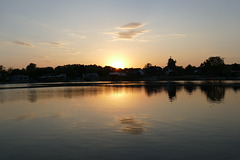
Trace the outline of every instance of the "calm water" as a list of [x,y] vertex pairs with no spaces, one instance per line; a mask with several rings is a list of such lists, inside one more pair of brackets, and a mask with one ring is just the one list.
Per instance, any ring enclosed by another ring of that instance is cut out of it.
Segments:
[[194,160],[199,159],[208,160],[235,160],[240,159],[240,87],[237,85],[217,85],[186,83],[178,84],[174,83],[148,84],[124,84],[118,85],[112,84],[108,84],[93,86],[79,86],[36,88],[5,89],[0,90],[0,160],[30,160],[34,159],[45,160],[79,160],[83,159],[90,160],[106,160],[110,159],[117,160],[139,159],[160,160],[158,159],[168,160],[189,159]]

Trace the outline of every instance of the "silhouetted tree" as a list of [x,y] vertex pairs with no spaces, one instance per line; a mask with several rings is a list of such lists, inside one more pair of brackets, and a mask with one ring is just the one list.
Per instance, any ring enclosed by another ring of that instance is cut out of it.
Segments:
[[103,76],[108,76],[110,72],[113,72],[114,70],[114,68],[110,66],[107,66],[103,67],[101,74]]
[[176,75],[183,75],[184,73],[184,68],[181,66],[176,66],[175,72],[176,70]]
[[162,68],[160,67],[155,65],[154,67],[151,63],[147,63],[144,67],[143,70],[146,75],[154,76],[161,75],[162,75]]
[[232,65],[232,70],[235,71],[240,70],[240,65],[235,63]]
[[26,68],[27,74],[28,74],[30,78],[36,78],[37,74],[36,76],[37,65],[33,63],[30,63]]
[[145,63],[144,69],[147,69],[153,66],[152,65],[151,63],[147,63],[146,65]]
[[171,56],[168,60],[168,62],[167,67],[173,70],[176,68],[176,63],[177,61],[172,59]]
[[5,70],[5,67],[2,65],[0,65],[0,72]]
[[58,66],[56,67],[55,70],[57,74],[66,73],[68,77],[81,77],[84,72],[85,74],[86,67],[85,69],[84,65],[76,64],[71,64],[73,65],[68,64],[70,65]]
[[9,75],[13,73],[12,72],[14,69],[11,67],[9,67],[7,71],[7,72]]
[[51,67],[45,67],[41,68],[37,68],[36,70],[36,74],[38,77],[44,75],[51,74],[55,74],[55,70]]
[[184,72],[185,70],[185,74],[190,75],[190,74],[194,74],[194,71],[198,68],[189,64],[186,68],[185,66]]
[[210,57],[201,64],[200,67],[202,68],[203,72],[212,74],[221,75],[222,75],[223,71],[225,67],[224,59],[218,56],[216,57]]
[[6,81],[7,72],[5,70],[5,66],[4,68],[1,64],[0,66],[0,81],[3,82],[1,81]]
[[26,68],[27,72],[32,72],[36,71],[37,67],[36,64],[32,63],[30,63]]
[[21,74],[21,70],[19,69],[13,69],[11,72],[12,75],[20,75]]
[[100,73],[102,68],[103,67],[98,66],[95,64],[93,65],[89,65],[85,66],[85,72],[88,73]]

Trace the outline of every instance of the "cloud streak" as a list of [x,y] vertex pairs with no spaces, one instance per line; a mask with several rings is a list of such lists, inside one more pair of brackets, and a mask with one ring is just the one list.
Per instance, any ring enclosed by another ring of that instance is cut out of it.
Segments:
[[49,45],[55,47],[60,47],[64,45],[64,42],[49,42],[45,43],[40,43],[44,45]]
[[130,30],[117,32],[113,33],[116,35],[116,39],[127,39],[125,40],[133,39],[140,34],[144,33],[145,32],[147,31],[143,29],[132,29],[134,30]]
[[33,44],[27,42],[19,41],[15,41],[12,43],[22,46],[33,47]]
[[133,22],[131,23],[130,23],[123,25],[117,28],[120,29],[137,29],[142,27],[146,24]]
[[88,37],[84,35],[83,36],[83,32],[76,31],[78,32],[67,29],[64,29],[63,32],[67,33],[67,35],[72,37],[81,39],[85,39]]
[[40,61],[46,63],[50,63],[49,58],[46,56],[41,56],[34,58],[38,61]]
[[186,34],[171,34],[171,37],[180,38],[186,37]]
[[129,23],[116,28],[118,30],[110,33],[114,35],[115,40],[130,40],[134,39],[141,34],[145,33],[146,32],[148,31],[142,28],[145,24],[143,23],[131,22],[133,23]]

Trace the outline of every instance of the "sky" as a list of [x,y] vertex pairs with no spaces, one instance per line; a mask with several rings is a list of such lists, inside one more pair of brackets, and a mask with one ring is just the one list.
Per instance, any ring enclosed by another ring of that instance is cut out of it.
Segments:
[[117,64],[122,67],[138,67],[142,68],[147,63],[151,63],[158,66],[166,66],[169,56],[178,61],[176,65],[185,67],[189,64],[198,66],[209,57],[214,56],[220,56],[225,59],[225,64],[240,63],[240,22],[239,18],[240,12],[240,0],[0,0],[0,64],[5,67],[24,68],[30,63],[35,63],[39,67],[55,66],[70,64],[95,64],[103,66],[109,65],[113,66]]

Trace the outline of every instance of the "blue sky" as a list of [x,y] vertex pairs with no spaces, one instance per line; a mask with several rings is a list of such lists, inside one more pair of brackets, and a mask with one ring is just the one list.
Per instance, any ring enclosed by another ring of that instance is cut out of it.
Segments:
[[125,67],[143,67],[145,63],[149,62],[155,65],[165,66],[170,55],[177,60],[177,65],[185,66],[189,64],[198,66],[206,59],[211,56],[220,56],[225,58],[225,63],[240,63],[240,31],[239,33],[240,23],[239,19],[240,11],[240,1],[236,0],[142,0],[55,0],[49,1],[45,0],[0,0],[0,64],[9,67],[26,67],[31,61],[41,67],[48,66],[53,66],[68,64],[95,64],[104,66],[109,65],[116,61],[122,61]]

